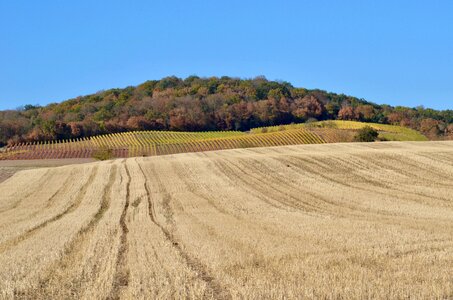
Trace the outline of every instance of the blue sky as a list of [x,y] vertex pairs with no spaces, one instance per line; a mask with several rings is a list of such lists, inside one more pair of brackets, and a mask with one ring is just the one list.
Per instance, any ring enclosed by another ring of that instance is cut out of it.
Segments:
[[45,104],[95,92],[99,90],[138,84],[147,80],[172,75],[183,77],[191,75],[250,77],[264,75],[269,79],[286,80],[299,87],[317,88],[364,98],[379,103],[410,106],[422,105],[439,109],[453,109],[453,1],[386,1],[324,1],[235,1],[144,1],[140,0],[122,1],[52,1],[0,0],[0,109],[15,108],[24,104]]

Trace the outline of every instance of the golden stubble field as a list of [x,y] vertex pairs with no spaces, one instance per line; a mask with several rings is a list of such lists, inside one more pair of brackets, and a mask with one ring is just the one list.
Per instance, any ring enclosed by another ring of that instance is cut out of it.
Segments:
[[331,299],[448,298],[453,296],[453,143],[448,142],[394,143],[306,145],[219,151],[111,161],[22,171],[0,183],[0,298],[55,299],[271,299],[324,298]]

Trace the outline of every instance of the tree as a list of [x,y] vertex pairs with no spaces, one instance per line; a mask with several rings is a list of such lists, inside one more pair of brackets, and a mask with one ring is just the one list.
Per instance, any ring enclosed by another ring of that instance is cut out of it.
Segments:
[[375,129],[369,126],[366,126],[360,129],[355,137],[355,141],[360,142],[375,142],[379,134]]
[[397,125],[402,121],[404,117],[402,113],[400,112],[391,112],[387,117],[388,120],[390,124]]
[[152,129],[152,123],[143,116],[133,116],[129,118],[127,122],[127,127],[131,130],[148,130]]
[[322,116],[326,111],[324,105],[316,98],[312,95],[308,95],[301,99],[297,99],[294,103],[296,107],[294,111],[294,115],[298,118],[300,118],[306,120],[312,118],[316,118],[316,119]]
[[23,109],[26,111],[37,109],[41,107],[40,105],[35,105],[28,104],[24,105]]
[[451,124],[447,126],[447,135],[452,136],[453,136],[453,124]]
[[420,125],[420,131],[426,135],[432,137],[433,137],[437,136],[440,132],[439,127],[438,129],[439,121],[435,120],[431,118],[429,118],[421,120]]
[[338,119],[345,120],[356,120],[356,115],[353,108],[350,106],[346,106],[342,108],[341,108],[339,112],[338,113]]
[[375,117],[375,111],[373,106],[371,105],[360,105],[356,107],[354,111],[357,118],[362,121],[372,121]]
[[81,123],[76,122],[72,122],[68,124],[70,128],[71,132],[71,136],[74,138],[78,138],[83,136],[84,135],[83,124]]
[[120,132],[127,130],[170,130],[193,131],[220,130],[247,130],[254,127],[287,124],[297,121],[336,119],[345,120],[357,120],[404,126],[423,131],[430,138],[453,135],[450,125],[453,124],[453,110],[438,111],[422,107],[414,108],[374,104],[348,95],[330,93],[326,91],[292,87],[289,83],[269,80],[264,77],[245,79],[222,77],[201,78],[192,75],[184,80],[173,76],[158,80],[148,81],[136,87],[127,87],[123,89],[112,89],[85,96],[81,96],[59,103],[55,103],[42,107],[35,105],[28,105],[18,110],[0,111],[0,146],[13,141],[40,141],[54,139],[87,137],[98,134]]

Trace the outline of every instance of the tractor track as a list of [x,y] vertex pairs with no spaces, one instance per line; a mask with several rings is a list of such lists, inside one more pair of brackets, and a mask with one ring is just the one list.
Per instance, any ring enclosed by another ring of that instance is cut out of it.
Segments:
[[129,231],[126,220],[128,210],[130,203],[130,185],[132,179],[129,170],[127,166],[127,161],[125,161],[124,164],[127,176],[126,191],[126,199],[125,203],[120,219],[121,235],[120,239],[120,243],[117,255],[116,266],[115,273],[113,279],[113,286],[108,299],[119,299],[121,294],[121,290],[129,285],[130,272],[127,265],[128,239],[128,235]]
[[[110,173],[108,181],[103,190],[101,202],[99,208],[88,223],[88,224],[81,228],[75,237],[63,251],[63,254],[57,262],[47,270],[46,275],[39,280],[39,286],[38,297],[41,293],[46,296],[46,291],[52,288],[52,279],[55,269],[59,269],[59,274],[66,274],[65,269],[71,268],[75,264],[79,263],[77,260],[78,253],[81,249],[81,245],[87,242],[89,239],[90,234],[109,208],[111,199],[112,188],[118,173],[117,166],[113,164],[113,166],[109,173]],[[72,294],[75,296],[81,294],[81,282],[78,281],[82,278],[75,279],[71,280],[71,284]],[[80,197],[80,201],[82,201],[84,197]],[[85,193],[88,188],[87,186]]]
[[[152,221],[161,231],[169,242],[184,261],[188,267],[194,271],[197,274],[198,278],[205,282],[208,288],[208,294],[205,295],[206,298],[223,299],[231,299],[231,296],[226,288],[223,287],[209,272],[205,265],[195,258],[190,256],[181,246],[181,243],[175,238],[173,234],[158,222],[157,222],[155,210],[151,195],[151,191],[146,180],[148,179],[142,167],[139,162],[139,167],[145,179],[145,183],[144,183],[149,205],[149,215]],[[154,177],[161,191],[166,195],[166,190],[157,173],[152,168]]]
[[65,215],[74,211],[79,207],[86,194],[87,190],[92,183],[94,178],[96,177],[98,170],[96,166],[90,175],[89,179],[87,180],[78,194],[74,202],[69,206],[62,212],[58,214],[36,226],[28,230],[21,235],[0,245],[0,253],[1,253],[17,245],[21,242],[31,237],[35,234],[40,230],[44,228],[50,224],[59,220],[65,216]]

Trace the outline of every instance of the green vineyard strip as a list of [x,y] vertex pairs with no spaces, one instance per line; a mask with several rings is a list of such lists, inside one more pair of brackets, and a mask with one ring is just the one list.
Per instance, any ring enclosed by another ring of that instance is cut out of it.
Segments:
[[[271,133],[303,128],[310,130],[311,129],[325,129],[326,133],[330,129],[337,129],[332,131],[332,133],[338,133],[338,130],[347,130],[356,131],[366,126],[370,126],[379,132],[381,138],[394,141],[424,141],[429,140],[423,135],[417,131],[406,127],[384,124],[359,122],[355,121],[333,120],[324,121],[309,123],[292,124],[286,125],[274,126],[255,128],[251,130],[251,133],[256,134],[260,134],[264,132]],[[340,138],[337,142],[344,141]]]
[[354,132],[367,125],[371,126],[380,132],[380,136],[384,137],[389,140],[426,140],[426,137],[415,131],[404,127],[380,124],[345,121],[323,121],[306,124],[296,124],[266,127],[253,129],[248,133],[232,131],[212,132],[183,132],[161,131],[142,131],[110,134],[84,138],[61,141],[26,143],[15,145],[0,153],[0,159],[39,159],[62,158],[89,158],[94,156],[96,152],[107,149],[112,152],[112,156],[117,157],[150,156],[189,152],[193,152],[252,147],[262,147],[304,144],[314,144],[352,141]]

